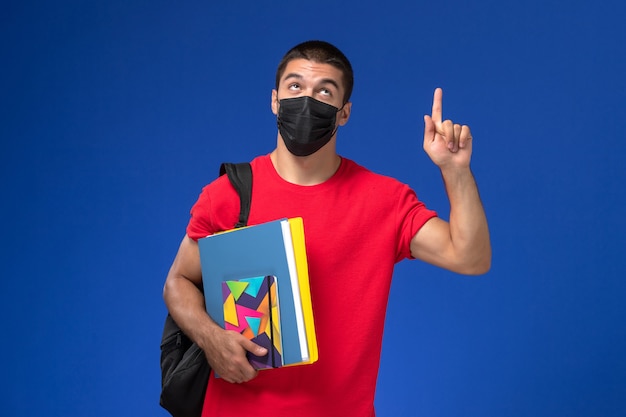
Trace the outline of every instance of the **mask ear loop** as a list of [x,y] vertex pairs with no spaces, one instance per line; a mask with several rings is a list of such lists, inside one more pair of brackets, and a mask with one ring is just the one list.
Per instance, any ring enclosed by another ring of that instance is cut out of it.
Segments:
[[[339,125],[337,124],[332,134],[331,135],[332,138],[336,133],[339,127]],[[338,109],[336,113],[338,113],[343,110],[347,102],[345,102],[342,106],[342,107]]]

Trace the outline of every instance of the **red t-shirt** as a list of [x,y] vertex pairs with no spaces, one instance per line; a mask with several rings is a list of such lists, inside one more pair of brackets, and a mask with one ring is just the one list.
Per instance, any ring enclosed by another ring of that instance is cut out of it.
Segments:
[[[437,214],[424,206],[409,187],[391,178],[375,174],[345,158],[334,176],[322,184],[311,186],[301,186],[285,182],[276,171],[268,155],[252,160],[253,184],[250,225],[288,217],[303,217],[319,358],[315,364],[260,371],[256,379],[243,384],[233,384],[211,377],[202,416],[309,417],[370,417],[374,415],[375,388],[379,364],[386,307],[394,264],[410,256],[410,241],[424,223]],[[204,188],[198,200],[191,210],[192,217],[187,229],[187,235],[196,240],[215,232],[232,228],[238,218],[240,200],[225,175]]]

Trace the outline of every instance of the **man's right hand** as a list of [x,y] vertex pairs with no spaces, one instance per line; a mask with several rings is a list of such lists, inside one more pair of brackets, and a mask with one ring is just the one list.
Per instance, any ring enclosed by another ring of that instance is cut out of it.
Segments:
[[263,356],[268,353],[266,349],[256,344],[242,335],[233,331],[218,328],[211,332],[210,340],[204,341],[202,347],[205,352],[208,361],[215,373],[221,378],[232,383],[241,383],[249,381],[257,376],[258,371],[251,366],[246,356],[246,351],[258,356]]

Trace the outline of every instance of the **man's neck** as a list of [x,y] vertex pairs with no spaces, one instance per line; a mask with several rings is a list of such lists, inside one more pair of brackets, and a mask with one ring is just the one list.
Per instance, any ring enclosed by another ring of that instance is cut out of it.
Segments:
[[310,156],[300,157],[294,155],[290,153],[279,138],[280,141],[277,147],[270,155],[271,160],[279,176],[288,182],[299,185],[309,186],[321,184],[333,176],[341,164],[341,158],[336,152],[334,139],[322,148]]

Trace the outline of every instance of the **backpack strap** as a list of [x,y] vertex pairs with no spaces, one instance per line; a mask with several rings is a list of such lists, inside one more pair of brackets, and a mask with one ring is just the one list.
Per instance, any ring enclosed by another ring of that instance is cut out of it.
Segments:
[[243,227],[247,225],[250,212],[252,192],[252,171],[249,163],[223,163],[220,167],[220,176],[226,174],[234,188],[235,188],[240,198],[240,209],[239,220],[235,227],[236,228]]

